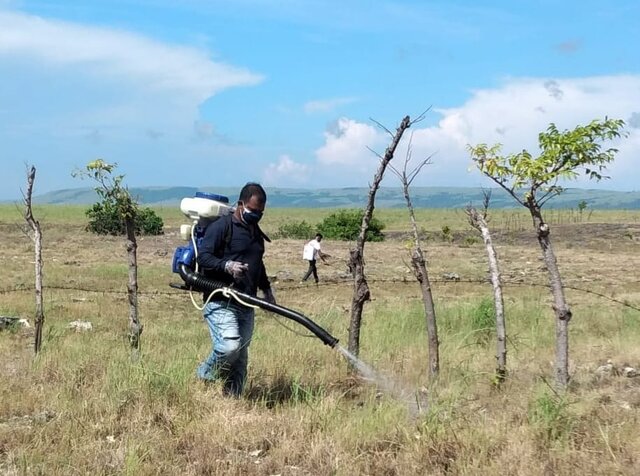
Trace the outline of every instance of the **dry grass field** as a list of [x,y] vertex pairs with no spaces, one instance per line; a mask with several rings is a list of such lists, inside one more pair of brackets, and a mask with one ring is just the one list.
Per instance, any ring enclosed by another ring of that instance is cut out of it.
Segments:
[[[595,371],[610,359],[617,369],[626,364],[640,370],[640,212],[595,212],[583,217],[569,211],[552,211],[552,237],[574,315],[570,328],[572,388],[564,397],[551,389],[554,336],[553,314],[539,251],[526,216],[518,211],[497,211],[492,219],[505,285],[509,378],[501,388],[494,386],[494,348],[491,323],[482,312],[491,294],[483,245],[465,221],[463,212],[419,210],[418,218],[425,235],[441,342],[441,374],[435,382],[426,381],[427,356],[425,326],[420,291],[409,270],[405,210],[381,210],[379,216],[387,224],[390,240],[365,245],[365,260],[373,300],[365,305],[361,357],[380,372],[429,401],[416,418],[405,402],[350,374],[343,358],[292,322],[258,311],[246,396],[238,400],[223,397],[219,388],[196,382],[194,370],[211,345],[199,311],[192,306],[188,294],[170,289],[172,252],[181,242],[176,229],[182,220],[175,210],[161,210],[166,222],[166,235],[139,239],[140,316],[144,325],[141,360],[132,363],[127,343],[126,256],[122,238],[92,236],[84,231],[81,207],[45,207],[34,210],[44,227],[46,325],[42,353],[34,359],[31,328],[0,332],[0,474],[105,474],[356,475],[497,474],[540,475],[640,474],[640,378]],[[268,245],[266,261],[280,304],[303,312],[346,343],[352,285],[345,266],[350,243],[327,241],[322,245],[333,257],[329,265],[319,266],[321,285],[298,284],[305,269],[301,240],[281,239]],[[33,319],[33,247],[17,226],[21,220],[14,207],[0,207],[1,270],[0,314]],[[265,230],[273,233],[286,218],[317,223],[329,211],[273,209],[265,216]],[[67,326],[74,320],[91,321],[93,330],[76,333]],[[457,273],[461,281],[444,280],[444,273]],[[452,230],[443,237],[443,225]]]

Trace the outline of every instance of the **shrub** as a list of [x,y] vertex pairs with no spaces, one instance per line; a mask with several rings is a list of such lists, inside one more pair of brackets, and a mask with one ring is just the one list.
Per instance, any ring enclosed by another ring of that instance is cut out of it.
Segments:
[[110,201],[100,203],[96,203],[89,209],[85,211],[85,215],[89,218],[89,222],[86,227],[86,230],[96,234],[103,235],[109,234],[116,235],[124,234],[124,224],[118,215],[114,203]]
[[471,246],[476,244],[480,242],[479,238],[476,236],[471,235],[467,235],[464,239],[464,245],[467,246]]
[[[351,241],[356,240],[359,234],[364,213],[364,210],[345,210],[343,209],[326,217],[317,227],[319,232],[326,238],[347,241]],[[384,229],[384,224],[372,216],[366,236],[366,241],[384,241],[384,236],[381,231]]]
[[[124,223],[119,215],[114,200],[105,199],[101,202],[96,203],[84,213],[89,218],[89,222],[86,227],[86,231],[101,235],[125,235],[125,229]],[[137,210],[135,224],[135,230],[137,235],[158,235],[163,234],[163,220],[150,208],[147,207]]]
[[568,407],[569,403],[564,396],[552,395],[548,393],[541,393],[534,401],[530,403],[528,414],[530,424],[535,428],[538,437],[547,445],[552,442],[565,440],[570,434],[572,430],[574,422],[572,417],[568,411]]
[[163,235],[163,221],[161,217],[157,215],[155,211],[148,207],[138,209],[138,212],[136,218],[136,233],[143,235]]
[[442,240],[450,243],[453,242],[453,235],[452,231],[450,227],[446,225],[443,225],[441,229],[442,233]]
[[471,328],[475,335],[478,343],[485,345],[489,342],[491,336],[495,325],[495,309],[493,300],[489,298],[484,298],[474,310],[471,315]]
[[313,236],[315,232],[312,226],[303,220],[299,222],[290,222],[281,224],[278,228],[275,234],[276,239],[277,238],[308,239]]

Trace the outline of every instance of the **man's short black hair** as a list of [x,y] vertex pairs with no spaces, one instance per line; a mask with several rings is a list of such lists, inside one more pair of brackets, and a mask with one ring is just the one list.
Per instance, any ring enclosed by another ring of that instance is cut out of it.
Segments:
[[317,233],[315,236],[316,238],[321,240],[323,237],[324,236],[320,233]]
[[262,186],[258,183],[253,182],[249,182],[240,190],[239,201],[246,203],[251,199],[254,195],[258,201],[261,205],[265,204],[267,200],[267,196],[265,191]]

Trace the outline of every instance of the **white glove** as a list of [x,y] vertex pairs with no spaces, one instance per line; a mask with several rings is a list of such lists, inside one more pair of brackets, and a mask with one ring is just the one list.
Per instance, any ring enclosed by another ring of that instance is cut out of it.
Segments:
[[270,288],[264,291],[264,300],[270,303],[275,305],[276,303],[276,298],[274,292],[272,288]]
[[225,267],[225,272],[233,276],[234,280],[238,280],[242,279],[249,268],[248,264],[230,260],[226,262]]

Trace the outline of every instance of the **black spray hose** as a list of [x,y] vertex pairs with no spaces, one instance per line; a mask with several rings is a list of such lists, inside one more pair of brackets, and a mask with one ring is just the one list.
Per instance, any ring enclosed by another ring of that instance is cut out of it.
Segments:
[[285,307],[270,303],[264,300],[238,291],[219,281],[208,278],[194,271],[183,263],[179,267],[179,274],[185,282],[192,290],[210,293],[217,289],[227,288],[240,298],[245,303],[257,306],[267,311],[275,313],[292,320],[300,324],[311,332],[325,344],[333,348],[337,345],[338,339],[332,336],[325,330],[303,314]]

